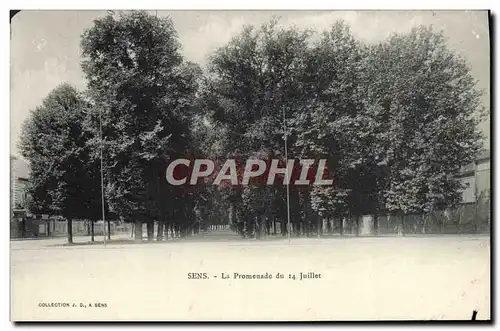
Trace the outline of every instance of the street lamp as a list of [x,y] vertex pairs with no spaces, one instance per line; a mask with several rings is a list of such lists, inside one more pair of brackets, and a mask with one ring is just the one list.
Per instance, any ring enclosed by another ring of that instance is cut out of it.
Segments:
[[284,137],[285,151],[285,174],[286,178],[287,198],[287,214],[288,240],[290,244],[291,238],[291,234],[290,236],[291,231],[290,220],[290,216],[289,195],[289,179],[288,166],[287,145],[287,134],[286,119],[286,115],[285,108],[283,108],[283,116],[284,134],[283,139]]
[[105,209],[104,188],[104,183],[103,162],[103,147],[102,126],[102,110],[100,107],[99,114],[99,122],[100,144],[100,162],[101,184],[101,195],[102,211],[103,229],[104,243],[104,247],[106,247],[106,230]]

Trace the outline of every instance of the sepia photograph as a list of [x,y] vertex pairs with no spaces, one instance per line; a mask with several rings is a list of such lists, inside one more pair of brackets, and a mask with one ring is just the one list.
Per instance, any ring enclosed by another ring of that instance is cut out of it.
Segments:
[[482,10],[10,10],[10,321],[15,322],[146,322],[339,322],[492,321],[492,243],[490,83],[492,12]]

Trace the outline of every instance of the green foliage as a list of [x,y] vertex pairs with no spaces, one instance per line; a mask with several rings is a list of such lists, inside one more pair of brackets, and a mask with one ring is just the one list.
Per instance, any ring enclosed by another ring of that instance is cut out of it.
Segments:
[[419,27],[404,35],[395,35],[387,41],[372,47],[365,62],[366,106],[366,115],[373,123],[373,130],[369,133],[374,137],[373,145],[378,158],[387,166],[385,199],[387,210],[406,213],[415,212],[423,212],[454,205],[459,201],[461,188],[458,177],[461,167],[474,161],[481,147],[481,138],[477,129],[478,119],[477,114],[481,113],[480,102],[480,92],[475,89],[475,82],[464,59],[447,47],[443,35],[425,27]]
[[[247,27],[227,44],[216,51],[209,64],[209,78],[202,93],[201,107],[217,128],[224,130],[222,146],[224,154],[249,156],[257,152],[270,157],[283,158],[283,110],[287,116],[289,157],[328,159],[328,171],[334,178],[334,187],[312,187],[307,194],[313,210],[324,215],[379,213],[384,210],[397,213],[426,212],[433,209],[452,206],[458,202],[461,187],[458,178],[461,167],[473,161],[481,146],[477,125],[481,111],[479,94],[466,62],[448,47],[442,35],[424,27],[416,28],[407,34],[395,35],[376,45],[364,45],[355,39],[344,22],[338,22],[314,40],[310,31],[302,31],[295,28],[284,29],[273,21],[258,28]],[[270,190],[256,195],[253,188],[244,190],[241,198],[243,209],[252,214],[260,215],[264,213],[262,201],[275,200],[274,195],[284,200],[284,190]],[[301,195],[291,194],[292,218],[303,218],[306,204]],[[279,217],[285,219],[284,210]]]
[[136,219],[147,221],[163,219],[167,211],[164,207],[165,201],[175,196],[165,181],[165,170],[168,161],[177,155],[189,153],[189,131],[192,114],[192,103],[201,73],[199,67],[191,63],[183,63],[179,50],[180,45],[172,22],[169,18],[158,18],[143,12],[136,11],[121,15],[118,20],[110,16],[98,19],[83,35],[81,44],[83,59],[82,66],[88,82],[89,95],[95,104],[95,112],[89,126],[95,138],[88,143],[97,150],[100,143],[99,131],[99,117],[102,116],[102,127],[106,180],[106,194],[111,210],[129,220]]
[[89,138],[88,132],[84,129],[84,121],[89,105],[75,88],[67,84],[62,84],[56,88],[44,99],[42,104],[34,110],[24,124],[19,146],[22,155],[29,163],[31,171],[27,192],[29,197],[28,208],[32,213],[44,213],[62,216],[69,219],[98,219],[100,207],[99,180],[99,172],[96,164],[92,162],[89,149],[86,143]]
[[231,158],[284,159],[284,123],[287,127],[288,158],[293,159],[325,159],[333,186],[290,187],[290,212],[295,234],[320,227],[313,219],[380,213],[428,213],[455,205],[459,201],[461,187],[458,178],[461,168],[474,160],[481,147],[481,138],[477,126],[484,111],[481,107],[480,96],[466,61],[448,47],[442,34],[423,26],[408,33],[395,35],[375,45],[365,45],[356,39],[345,22],[335,22],[330,29],[319,34],[296,28],[282,28],[276,19],[259,27],[247,26],[235,37],[212,54],[205,73],[198,65],[183,60],[177,35],[171,20],[134,11],[115,18],[110,15],[97,19],[81,37],[82,65],[88,85],[87,100],[71,86],[63,85],[50,93],[25,124],[20,148],[24,157],[30,161],[32,175],[29,206],[32,211],[62,215],[69,218],[98,218],[100,208],[99,163],[103,150],[107,208],[124,219],[168,223],[183,231],[195,224],[217,224],[230,218],[233,228],[246,236],[260,236],[271,220],[287,221],[286,190],[282,185],[263,185],[214,187],[208,179],[195,187],[172,187],[165,181],[165,170],[171,160],[188,155],[205,155],[218,162]]

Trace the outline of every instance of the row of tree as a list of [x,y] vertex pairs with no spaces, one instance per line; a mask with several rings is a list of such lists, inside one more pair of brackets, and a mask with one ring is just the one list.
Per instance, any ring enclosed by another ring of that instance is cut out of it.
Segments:
[[35,213],[62,215],[68,219],[101,219],[100,164],[102,151],[107,218],[136,222],[136,238],[142,238],[142,223],[148,224],[148,239],[153,240],[154,223],[158,224],[158,240],[162,240],[167,230],[185,235],[202,224],[230,221],[235,230],[246,236],[269,234],[279,220],[286,235],[287,204],[286,187],[282,185],[215,186],[203,181],[195,187],[168,185],[164,174],[170,161],[186,155],[204,155],[216,160],[235,158],[284,159],[284,135],[287,139],[289,157],[299,159],[327,159],[328,172],[334,179],[333,186],[289,187],[291,230],[297,235],[320,231],[321,220],[373,214],[375,218],[382,213],[405,215],[447,208],[458,203],[461,189],[459,177],[461,167],[473,161],[481,147],[481,137],[477,125],[483,113],[479,92],[465,60],[447,46],[443,35],[427,27],[418,27],[405,34],[397,34],[377,44],[365,44],[356,39],[345,22],[335,22],[329,30],[319,34],[312,31],[281,27],[276,19],[259,27],[245,27],[242,32],[211,55],[205,69],[182,58],[179,41],[172,20],[132,11],[117,18],[111,15],[98,19],[82,36],[82,67],[88,83],[84,94],[65,84],[55,89],[32,114],[25,124],[19,149],[31,165],[30,197],[29,208]]
[[[210,57],[207,77],[200,101],[215,128],[214,143],[224,156],[237,154],[251,156],[257,152],[260,158],[283,158],[283,111],[287,117],[289,156],[305,159],[328,159],[329,173],[334,175],[334,185],[310,187],[307,191],[291,186],[290,199],[291,217],[294,233],[307,235],[312,231],[320,231],[323,218],[341,220],[354,215],[358,228],[361,215],[374,214],[375,232],[378,226],[378,217],[381,213],[398,215],[404,224],[406,215],[413,213],[427,214],[457,205],[461,196],[460,171],[463,166],[473,161],[481,147],[481,136],[476,126],[484,111],[481,106],[479,92],[465,60],[448,48],[442,34],[425,27],[419,27],[406,34],[395,35],[377,44],[367,45],[356,40],[345,23],[339,22],[318,37],[309,31],[279,28],[276,20],[257,29],[249,27]],[[240,233],[247,235],[269,231],[269,221],[280,220],[285,234],[286,207],[284,187],[254,186],[226,190],[227,199],[231,202]],[[221,148],[221,139],[227,143]]]

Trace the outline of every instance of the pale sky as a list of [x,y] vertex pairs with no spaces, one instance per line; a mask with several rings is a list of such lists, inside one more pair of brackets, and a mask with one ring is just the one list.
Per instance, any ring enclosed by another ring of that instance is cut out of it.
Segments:
[[[490,55],[488,15],[486,11],[299,11],[158,11],[158,16],[171,16],[183,47],[182,52],[186,59],[204,65],[206,61],[206,56],[240,32],[243,25],[250,24],[260,24],[268,21],[274,16],[281,16],[281,23],[286,26],[293,25],[302,28],[311,28],[321,31],[327,29],[338,19],[342,19],[349,23],[354,34],[360,39],[366,42],[374,42],[384,39],[394,32],[404,32],[419,24],[433,25],[436,30],[443,30],[448,40],[449,46],[457,51],[468,60],[474,76],[478,81],[477,87],[485,90],[483,101],[485,108],[490,109]],[[21,11],[11,21],[11,135],[11,154],[19,154],[16,147],[21,126],[31,110],[35,108],[51,90],[61,83],[67,82],[83,90],[86,86],[80,66],[80,37],[85,30],[90,27],[94,19],[106,15],[106,11],[47,11]],[[490,126],[489,119],[479,127],[487,137],[484,147],[489,148]]]

